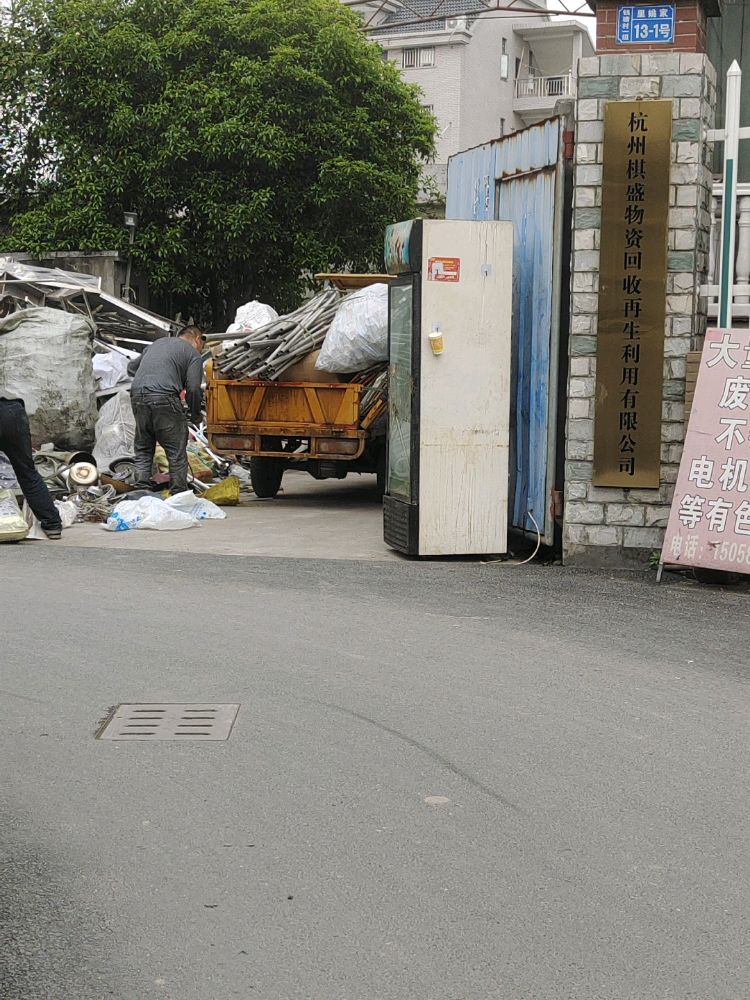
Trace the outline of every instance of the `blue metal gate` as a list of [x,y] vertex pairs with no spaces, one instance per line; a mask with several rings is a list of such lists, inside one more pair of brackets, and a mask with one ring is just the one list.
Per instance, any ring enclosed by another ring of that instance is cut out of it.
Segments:
[[514,223],[513,296],[513,356],[511,416],[511,471],[509,524],[530,531],[537,524],[546,544],[553,544],[554,532],[551,492],[555,486],[558,433],[558,376],[563,254],[564,163],[563,120],[556,117],[506,137],[456,155],[449,160],[446,219],[506,220]]

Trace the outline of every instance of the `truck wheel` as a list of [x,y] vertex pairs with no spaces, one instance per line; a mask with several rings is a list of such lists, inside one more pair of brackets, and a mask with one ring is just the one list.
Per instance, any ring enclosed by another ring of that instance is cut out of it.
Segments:
[[252,487],[256,496],[260,498],[273,498],[277,496],[281,485],[284,469],[281,461],[272,458],[250,457],[250,474]]
[[376,463],[377,487],[378,494],[381,498],[385,495],[387,483],[386,478],[387,474],[386,469],[386,448],[384,445],[379,448]]

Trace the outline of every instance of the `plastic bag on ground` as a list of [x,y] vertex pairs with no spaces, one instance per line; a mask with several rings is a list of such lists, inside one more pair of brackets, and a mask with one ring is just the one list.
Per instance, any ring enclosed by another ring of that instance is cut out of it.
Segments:
[[388,359],[388,286],[384,283],[375,283],[349,295],[342,300],[323,343],[316,366],[320,370],[335,373],[357,372]]
[[249,470],[236,463],[232,463],[229,468],[230,476],[238,479],[241,485],[248,488],[251,488],[251,478]]
[[134,454],[135,421],[129,393],[123,389],[107,401],[100,410],[95,429],[96,442],[92,452],[100,472],[108,472],[113,462],[125,459],[132,459]]
[[94,329],[92,322],[84,316],[48,307],[30,307],[0,318],[0,382],[7,397],[23,399],[29,419],[33,446],[52,439],[59,450],[88,450],[94,438],[94,427],[97,417],[94,374],[91,360]]
[[190,490],[170,496],[165,502],[176,511],[184,512],[197,521],[208,519],[224,519],[227,515],[215,503],[197,496]]
[[235,506],[239,504],[240,500],[241,485],[240,480],[237,476],[230,475],[222,481],[208,488],[202,495],[202,499],[223,506]]
[[279,318],[278,313],[269,305],[256,301],[251,301],[241,306],[237,309],[234,322],[227,329],[227,333],[247,334],[272,322]]
[[0,452],[0,489],[19,490],[19,485],[12,467],[4,452]]
[[135,500],[124,500],[119,502],[102,528],[109,531],[124,531],[134,529],[169,530],[179,530],[195,526],[199,523],[197,519],[170,505],[167,501],[155,496],[145,496]]
[[[72,527],[76,520],[78,513],[78,508],[75,502],[71,500],[65,501],[54,500],[54,504],[60,515],[63,529]],[[29,528],[28,540],[45,540],[46,536],[39,521],[33,513],[30,508],[27,501],[24,501],[23,508],[23,516]]]
[[9,542],[14,542],[22,540],[28,535],[29,529],[14,494],[11,490],[0,490],[0,543]]

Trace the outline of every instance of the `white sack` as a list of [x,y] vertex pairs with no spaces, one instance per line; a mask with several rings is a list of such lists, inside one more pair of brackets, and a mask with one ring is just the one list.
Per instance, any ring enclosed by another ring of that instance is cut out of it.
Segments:
[[0,381],[7,396],[23,398],[30,421],[32,442],[37,447],[42,441],[54,441],[56,448],[64,450],[89,450],[94,438],[94,427],[97,418],[94,374],[91,360],[94,329],[93,324],[83,316],[45,307],[32,307],[14,312],[0,320]]
[[199,523],[195,518],[171,506],[161,498],[154,496],[145,496],[135,500],[125,500],[117,504],[107,521],[102,527],[110,531],[124,531],[132,529],[177,530],[193,527]]
[[227,333],[249,333],[279,319],[278,313],[269,305],[256,301],[251,301],[241,306],[237,309],[234,322],[227,329]]
[[[63,529],[71,527],[75,522],[78,515],[78,508],[75,502],[71,500],[65,501],[54,500],[54,504],[60,515]],[[27,501],[24,501],[23,508],[23,516],[29,529],[28,540],[43,540],[47,537],[43,530],[39,521],[31,510]]]
[[130,359],[115,351],[111,352],[94,354],[92,360],[94,374],[100,390],[105,390],[113,388],[121,382],[129,379],[127,368]]
[[0,490],[0,543],[20,541],[27,536],[29,528],[23,516],[14,494],[11,490]]
[[95,429],[95,444],[92,452],[100,472],[108,472],[113,462],[122,459],[132,459],[134,455],[135,422],[129,393],[123,389],[107,401],[101,408]]
[[339,307],[323,343],[316,366],[318,370],[336,373],[356,372],[388,360],[388,286],[384,283],[376,283],[346,296]]

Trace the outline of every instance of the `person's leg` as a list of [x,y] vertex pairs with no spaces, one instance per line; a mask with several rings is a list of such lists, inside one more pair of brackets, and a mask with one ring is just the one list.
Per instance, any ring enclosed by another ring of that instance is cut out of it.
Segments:
[[4,451],[13,469],[21,489],[32,511],[39,521],[43,530],[50,534],[59,535],[62,529],[62,522],[58,511],[47,488],[34,463],[28,417],[24,405],[19,401],[0,401],[0,450]]
[[135,421],[134,458],[136,488],[151,489],[156,439],[151,405],[134,397],[132,405]]
[[178,399],[167,404],[153,408],[154,430],[157,440],[163,447],[168,460],[170,477],[170,491],[174,494],[188,490],[188,479],[189,465],[187,456],[188,426],[187,415]]

